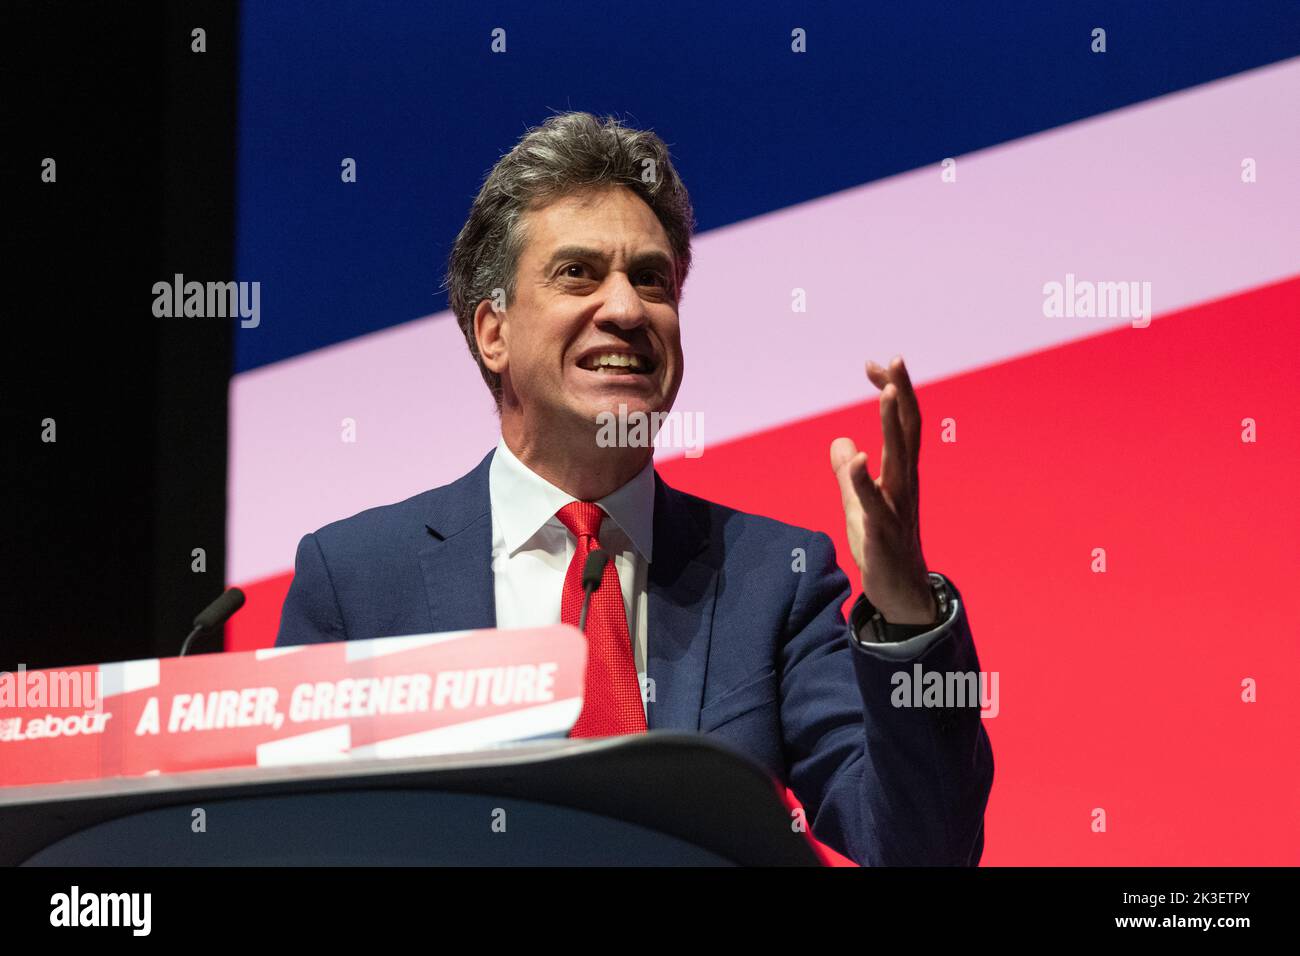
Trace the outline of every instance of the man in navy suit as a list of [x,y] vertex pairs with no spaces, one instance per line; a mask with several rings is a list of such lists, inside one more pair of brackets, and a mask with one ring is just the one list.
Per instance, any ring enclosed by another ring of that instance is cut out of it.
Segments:
[[863,591],[846,624],[841,609],[851,592],[827,535],[734,510],[672,489],[654,473],[652,445],[599,441],[599,424],[609,413],[646,417],[671,410],[684,373],[677,308],[691,260],[692,205],[658,136],[571,112],[530,131],[487,177],[453,249],[447,277],[451,304],[499,410],[501,439],[474,470],[449,485],[327,525],[301,541],[276,645],[479,628],[536,626],[574,619],[582,558],[596,546],[613,555],[588,622],[589,662],[584,707],[574,736],[666,730],[703,732],[747,754],[788,784],[806,809],[814,836],[863,865],[975,865],[983,850],[983,817],[994,769],[977,699],[964,706],[900,707],[899,673],[979,674],[979,665],[960,594],[948,579],[927,569],[919,538],[917,466],[922,420],[902,357],[884,367],[868,362],[866,375],[879,390],[885,443],[876,479],[851,438],[837,438],[829,447]]

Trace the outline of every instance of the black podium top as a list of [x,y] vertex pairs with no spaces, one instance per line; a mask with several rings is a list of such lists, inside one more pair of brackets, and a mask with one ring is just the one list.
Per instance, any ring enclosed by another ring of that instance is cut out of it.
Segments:
[[477,753],[203,771],[0,789],[0,865],[819,865],[805,834],[795,832],[775,781],[756,763],[702,735],[653,732],[642,735],[596,739],[536,741]]

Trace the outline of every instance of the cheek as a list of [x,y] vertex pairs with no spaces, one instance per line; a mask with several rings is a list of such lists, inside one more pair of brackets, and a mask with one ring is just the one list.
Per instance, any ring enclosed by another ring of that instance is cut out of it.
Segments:
[[684,354],[680,336],[680,331],[675,325],[670,332],[670,338],[666,339],[666,344],[669,354],[672,358],[676,367],[676,374],[680,376],[684,362]]
[[535,378],[544,366],[547,355],[546,341],[538,337],[534,328],[520,324],[514,330],[514,334],[509,340],[509,355],[512,366],[518,375]]
[[657,334],[667,353],[674,358],[680,359],[682,351],[680,322],[675,315],[658,324],[656,328]]

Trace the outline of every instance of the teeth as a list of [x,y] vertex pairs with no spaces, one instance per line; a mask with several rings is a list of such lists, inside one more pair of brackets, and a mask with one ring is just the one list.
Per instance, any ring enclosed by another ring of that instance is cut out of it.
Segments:
[[646,369],[646,363],[638,356],[625,353],[606,353],[594,356],[588,359],[584,364],[594,370],[604,367],[621,368],[629,368],[635,371],[640,371]]

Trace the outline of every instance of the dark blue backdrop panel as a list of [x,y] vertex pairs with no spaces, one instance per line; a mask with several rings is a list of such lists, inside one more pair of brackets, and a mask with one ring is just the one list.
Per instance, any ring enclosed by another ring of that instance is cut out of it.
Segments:
[[[719,4],[679,2],[378,3],[280,0],[243,4],[238,161],[237,278],[262,282],[261,326],[237,330],[236,367],[239,372],[443,309],[445,257],[485,173],[525,130],[556,110],[610,112],[660,132],[670,144],[693,196],[701,229],[713,228],[939,160],[1300,54],[1300,5],[1293,0],[1261,0],[1249,4],[1151,0],[1140,4],[966,3]],[[346,156],[357,160],[358,182],[342,184],[339,165]],[[1107,53],[1090,52],[1090,32],[1099,25],[1107,30]],[[797,56],[789,48],[794,27],[806,29],[808,52]],[[491,33],[505,29],[507,53],[491,53]]]

